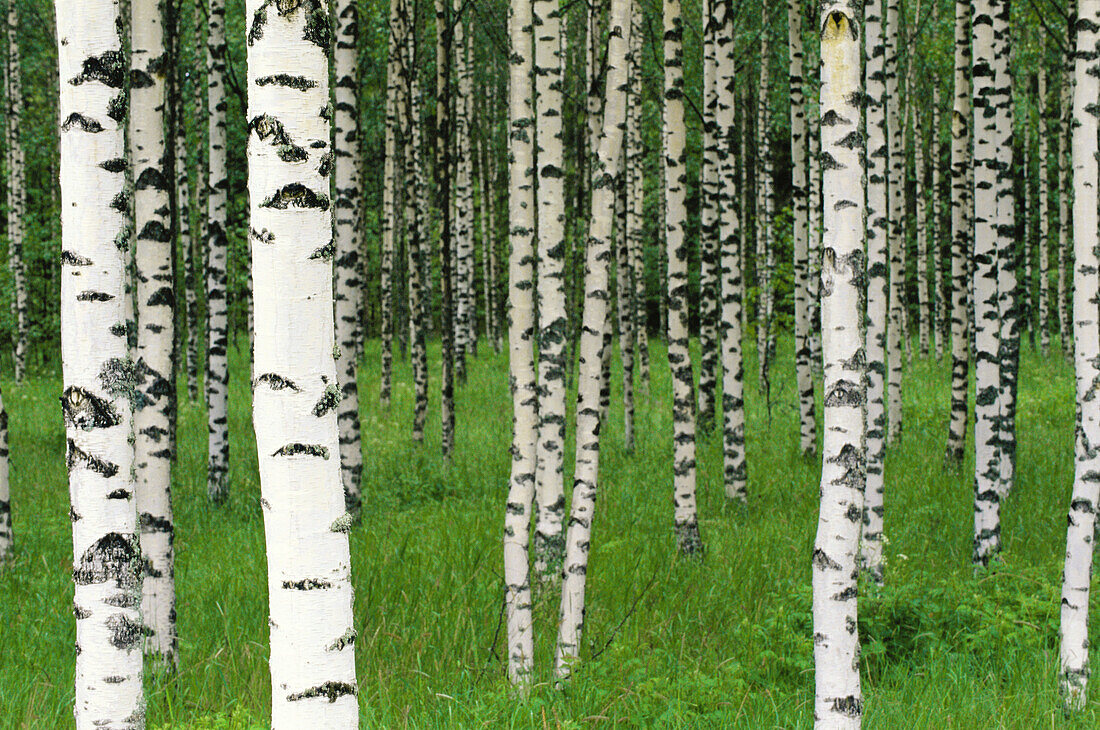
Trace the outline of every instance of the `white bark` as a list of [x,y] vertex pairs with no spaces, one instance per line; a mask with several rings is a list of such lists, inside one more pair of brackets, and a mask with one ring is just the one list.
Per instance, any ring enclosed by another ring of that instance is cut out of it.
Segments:
[[332,36],[327,8],[316,0],[291,5],[269,0],[248,0],[246,7],[248,47],[249,191],[256,307],[254,417],[266,535],[270,610],[272,730],[358,728],[349,543],[350,515],[346,511],[340,472],[337,410],[341,401],[335,362],[331,240],[332,218],[328,176],[331,170],[328,55]]
[[[1048,147],[1047,137],[1049,130],[1047,104],[1048,93],[1046,72],[1042,67],[1039,72],[1038,90],[1039,122],[1038,138],[1039,236],[1038,240],[1039,252],[1039,267],[1038,316],[1037,325],[1039,332],[1041,354],[1045,357],[1049,355],[1050,343],[1049,293],[1050,257],[1050,215],[1051,211],[1049,190]],[[1056,142],[1055,149],[1059,149]]]
[[6,122],[8,179],[7,198],[7,212],[9,264],[14,292],[12,306],[15,322],[13,361],[15,381],[20,383],[24,378],[28,342],[26,271],[23,259],[23,244],[24,234],[23,223],[26,196],[24,151],[21,139],[23,102],[19,36],[19,14],[16,2],[9,0],[6,25],[8,47],[6,72],[7,94]]
[[578,389],[574,483],[562,583],[562,596],[554,675],[560,681],[566,680],[579,656],[585,609],[586,578],[598,479],[600,442],[599,397],[603,334],[607,319],[611,235],[613,227],[615,179],[621,155],[626,104],[626,59],[630,36],[631,0],[612,0],[607,59],[606,97],[595,172],[599,175],[592,190],[585,284],[585,296],[578,376]]
[[226,76],[225,0],[208,0],[208,30],[207,53],[208,85],[208,145],[206,278],[208,334],[206,397],[208,413],[208,495],[213,502],[223,502],[229,495],[228,471],[229,461],[228,416],[228,363],[227,268],[228,246],[226,234],[228,195],[226,108],[225,80]]
[[1100,360],[1100,327],[1096,303],[1100,294],[1098,218],[1098,130],[1096,100],[1100,93],[1100,0],[1078,0],[1072,117],[1073,213],[1074,272],[1073,287],[1074,358],[1079,419],[1074,482],[1068,516],[1067,543],[1063,576],[1060,625],[1060,653],[1061,687],[1068,710],[1081,710],[1085,707],[1087,685],[1090,674],[1089,661],[1088,617],[1097,505],[1100,500]]
[[134,494],[134,459],[132,407],[136,382],[126,336],[132,324],[127,264],[131,233],[126,221],[130,197],[125,193],[126,151],[121,110],[127,69],[121,47],[119,5],[111,0],[59,0],[56,13],[60,91],[60,160],[62,231],[61,324],[64,392],[62,406],[66,429],[73,544],[74,612],[76,616],[75,723],[77,730],[141,730],[146,725],[142,685],[141,562]]
[[812,563],[815,682],[815,728],[860,728],[863,705],[859,671],[856,565],[865,481],[865,445],[866,363],[863,334],[862,284],[865,262],[863,138],[860,131],[861,61],[859,0],[846,0],[827,4],[821,11],[821,114],[823,174],[822,343],[824,363],[824,432],[820,511]]
[[509,14],[510,55],[509,92],[509,226],[511,249],[509,260],[509,321],[508,331],[513,415],[512,460],[504,533],[505,602],[507,627],[509,676],[514,683],[527,684],[532,677],[534,648],[529,571],[529,552],[531,512],[535,493],[536,452],[538,437],[538,397],[534,356],[535,326],[533,282],[535,253],[534,138],[532,132],[535,119],[532,92],[534,48],[532,32],[532,4],[530,0],[511,0]]
[[165,130],[166,73],[170,70],[164,44],[162,4],[157,0],[131,0],[132,45],[131,72],[130,147],[135,180],[134,197],[137,341],[136,356],[137,393],[134,416],[136,488],[136,502],[141,526],[140,545],[146,562],[141,616],[149,632],[145,650],[172,665],[176,660],[173,522],[171,499],[172,425],[171,413],[173,408],[172,353],[174,334],[174,301],[170,209]]

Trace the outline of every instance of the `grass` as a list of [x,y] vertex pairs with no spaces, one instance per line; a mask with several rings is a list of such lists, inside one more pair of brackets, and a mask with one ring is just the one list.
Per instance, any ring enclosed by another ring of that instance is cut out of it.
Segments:
[[[618,385],[602,454],[601,486],[590,567],[589,606],[582,665],[565,693],[548,686],[557,604],[552,590],[539,596],[536,611],[540,684],[525,702],[513,696],[504,677],[500,538],[509,464],[510,418],[506,356],[484,351],[471,362],[469,383],[458,390],[458,428],[455,461],[448,467],[439,456],[438,411],[434,392],[428,442],[420,447],[410,441],[412,391],[408,364],[397,362],[393,407],[386,413],[377,407],[378,345],[370,342],[361,376],[366,508],[363,522],[351,533],[362,727],[543,727],[796,728],[811,724],[813,688],[809,557],[816,523],[818,463],[799,458],[790,344],[780,350],[769,414],[753,383],[748,387],[750,499],[747,509],[727,503],[722,492],[720,435],[700,441],[699,504],[706,556],[702,562],[678,560],[672,530],[670,389],[662,352],[654,352],[651,394],[639,398],[636,453],[623,453]],[[1064,717],[1056,689],[1059,587],[1072,470],[1073,372],[1058,356],[1044,362],[1027,350],[1021,373],[1018,482],[1003,511],[1005,552],[998,567],[975,575],[969,563],[972,523],[972,463],[957,471],[942,466],[950,380],[948,362],[916,360],[906,372],[904,440],[890,452],[887,473],[887,586],[861,594],[866,728],[1093,727],[1100,725],[1100,689],[1079,717]],[[201,404],[181,401],[178,463],[174,475],[181,670],[174,678],[151,672],[147,683],[150,727],[240,730],[266,727],[269,708],[264,541],[244,358],[235,353],[231,389],[231,500],[217,509],[205,500],[205,414]],[[17,554],[0,575],[0,729],[71,727],[74,628],[71,613],[71,545],[58,374],[46,372],[18,386],[2,383],[11,426],[11,467]]]

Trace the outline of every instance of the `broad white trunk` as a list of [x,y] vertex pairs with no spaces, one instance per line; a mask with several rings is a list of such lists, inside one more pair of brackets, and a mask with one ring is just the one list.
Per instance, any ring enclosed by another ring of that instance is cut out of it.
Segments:
[[328,176],[331,172],[329,93],[330,24],[327,9],[317,1],[286,5],[267,0],[246,1],[248,73],[248,180],[256,305],[254,416],[267,547],[273,730],[357,728],[359,716],[355,670],[349,540],[351,516],[346,510],[340,472],[337,413],[341,400],[335,361],[331,238],[332,216]]
[[578,378],[574,483],[563,573],[561,606],[554,673],[558,681],[566,680],[579,656],[585,611],[586,578],[598,481],[600,442],[599,395],[603,332],[607,319],[610,251],[614,211],[615,178],[618,172],[626,113],[627,50],[631,33],[631,0],[612,0],[607,57],[606,97],[595,171],[598,175],[592,189],[585,283],[585,297]]
[[974,180],[974,255],[975,386],[976,390],[974,436],[975,452],[974,563],[986,564],[1000,549],[1000,485],[999,414],[998,405],[1000,389],[1000,316],[998,298],[997,205],[997,151],[993,16],[1005,0],[974,0],[972,27],[973,40]]
[[341,398],[338,414],[341,471],[343,487],[348,510],[354,513],[360,508],[362,459],[357,378],[358,346],[356,335],[358,327],[358,294],[362,284],[359,278],[359,235],[358,204],[360,196],[360,166],[358,118],[358,9],[354,0],[341,0],[335,5],[334,92],[334,140],[333,175],[335,232],[335,336],[338,347],[336,361]]
[[1100,377],[1100,324],[1096,304],[1100,292],[1098,218],[1098,126],[1095,107],[1100,87],[1100,0],[1078,0],[1077,13],[1072,126],[1074,279],[1073,284],[1073,333],[1077,404],[1079,417],[1074,482],[1068,516],[1067,543],[1063,575],[1060,626],[1060,653],[1061,687],[1068,710],[1084,709],[1089,670],[1088,614],[1097,506],[1100,499],[1100,399],[1096,398]]
[[9,244],[9,264],[14,292],[12,306],[15,322],[13,361],[15,380],[20,383],[24,378],[28,341],[26,273],[23,258],[23,222],[26,196],[24,152],[21,139],[23,102],[19,40],[20,36],[18,7],[14,0],[9,0],[6,26],[8,47],[6,72],[7,92],[7,117],[6,121],[8,186],[7,191],[7,232]]
[[157,0],[131,0],[132,53],[131,58],[130,149],[135,181],[134,200],[137,340],[136,355],[137,398],[134,409],[136,504],[140,520],[140,546],[146,561],[141,614],[148,633],[144,650],[174,666],[176,658],[173,526],[171,491],[173,380],[174,301],[170,209],[170,182],[167,169],[165,122],[167,59],[164,42],[162,4]]
[[694,381],[689,343],[688,312],[688,246],[685,235],[686,213],[686,128],[684,123],[682,35],[683,31],[680,0],[664,0],[664,84],[663,141],[666,207],[665,222],[668,269],[668,357],[672,380],[674,524],[681,555],[701,554],[703,549],[698,522],[696,500],[696,464],[694,394]]
[[534,346],[536,334],[534,284],[535,243],[534,136],[535,111],[532,97],[534,49],[531,0],[511,0],[509,12],[509,205],[509,236],[511,245],[508,285],[509,319],[508,328],[513,424],[512,461],[504,530],[504,572],[509,676],[513,683],[526,684],[531,681],[534,649],[529,571],[529,553],[531,512],[535,495],[538,430],[538,398]]
[[824,363],[824,432],[820,511],[812,563],[815,682],[815,728],[860,728],[863,707],[859,669],[859,643],[857,625],[857,557],[866,473],[865,450],[866,361],[863,332],[862,282],[865,270],[864,187],[863,140],[860,132],[861,62],[859,0],[848,0],[826,4],[821,11],[821,114],[823,173],[822,343]]
[[725,495],[730,500],[747,501],[747,468],[745,454],[744,376],[742,346],[742,311],[743,261],[739,248],[739,218],[736,206],[740,187],[734,153],[739,134],[736,118],[737,98],[735,83],[737,57],[735,52],[733,7],[729,0],[722,0],[715,7],[718,41],[716,114],[718,147],[719,221],[721,305],[720,318],[721,330],[723,438],[723,478]]
[[208,347],[207,351],[206,396],[208,415],[208,497],[216,503],[225,501],[229,495],[228,469],[229,464],[228,411],[228,363],[227,268],[228,244],[226,235],[228,194],[226,111],[225,81],[226,77],[225,0],[208,0],[207,68],[208,72],[208,132],[207,227],[206,278]]
[[136,396],[135,372],[127,342],[132,313],[127,272],[131,231],[126,221],[130,200],[124,187],[128,165],[122,114],[126,68],[119,31],[123,26],[118,4],[112,0],[59,0],[56,12],[60,90],[60,177],[62,222],[61,339],[64,390],[61,401],[66,433],[73,544],[74,613],[76,617],[75,726],[77,730],[141,730],[146,725],[142,684],[141,559],[134,495],[133,401]]
[[566,423],[565,346],[568,326],[564,286],[565,205],[564,192],[564,153],[562,141],[562,93],[561,22],[557,0],[536,0],[532,3],[534,29],[535,147],[537,151],[537,241],[536,245],[538,317],[538,443],[536,461],[537,524],[534,539],[534,560],[536,575],[540,582],[553,582],[560,574],[564,550],[563,524],[565,505],[563,475]]

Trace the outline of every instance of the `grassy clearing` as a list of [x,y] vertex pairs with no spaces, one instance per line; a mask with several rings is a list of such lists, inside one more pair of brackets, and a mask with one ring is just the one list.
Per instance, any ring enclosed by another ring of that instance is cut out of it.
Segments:
[[[471,363],[470,382],[459,390],[457,451],[450,468],[439,458],[436,396],[427,446],[417,447],[408,439],[412,396],[408,366],[398,363],[392,411],[377,409],[377,343],[370,343],[361,379],[366,505],[364,521],[352,534],[363,727],[808,727],[812,717],[809,558],[816,521],[818,464],[798,458],[797,413],[789,346],[780,351],[770,415],[753,386],[748,388],[750,497],[748,509],[726,504],[722,491],[720,434],[700,443],[700,508],[707,555],[702,563],[677,560],[672,530],[670,389],[662,352],[655,352],[651,394],[639,398],[636,454],[623,453],[618,397],[604,438],[602,485],[594,534],[584,661],[566,693],[553,692],[547,683],[557,605],[552,593],[539,597],[537,616],[540,685],[525,703],[510,695],[502,667],[500,534],[509,463],[510,421],[506,357],[485,352]],[[972,463],[957,472],[942,467],[950,379],[948,362],[916,361],[906,373],[904,441],[890,453],[887,475],[888,587],[861,596],[867,728],[1094,727],[1100,725],[1100,689],[1080,718],[1063,717],[1056,691],[1059,586],[1072,467],[1073,370],[1057,358],[1044,362],[1027,352],[1021,376],[1018,485],[1004,508],[1005,559],[996,570],[975,575],[970,567]],[[245,362],[237,352],[231,385],[232,495],[228,506],[212,509],[205,499],[205,415],[201,405],[182,402],[175,502],[181,670],[175,678],[149,673],[150,727],[239,730],[265,727],[269,704],[264,543]],[[3,382],[10,423],[17,556],[0,576],[0,728],[71,727],[74,628],[71,613],[71,547],[58,376],[46,373],[18,388]]]

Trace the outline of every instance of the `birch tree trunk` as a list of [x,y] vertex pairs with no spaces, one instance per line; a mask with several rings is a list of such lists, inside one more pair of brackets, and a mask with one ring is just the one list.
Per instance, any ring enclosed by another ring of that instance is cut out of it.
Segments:
[[969,313],[970,249],[973,238],[972,164],[971,149],[971,71],[970,26],[971,0],[955,0],[954,103],[952,121],[952,308],[952,382],[950,416],[945,459],[950,463],[961,464],[964,453],[968,417],[969,345]]
[[228,193],[225,78],[226,74],[225,0],[208,0],[208,31],[207,54],[208,86],[208,123],[209,163],[207,189],[207,247],[206,270],[208,349],[206,381],[206,395],[208,414],[208,497],[216,503],[224,502],[229,496],[228,470],[229,462],[228,415],[228,318],[226,294],[228,245],[226,236]]
[[1100,380],[1100,329],[1096,304],[1100,292],[1098,220],[1098,164],[1096,100],[1100,89],[1100,0],[1078,0],[1072,117],[1073,211],[1074,272],[1073,309],[1076,391],[1079,418],[1074,481],[1068,517],[1067,543],[1063,576],[1060,624],[1061,689],[1068,710],[1081,710],[1085,707],[1089,669],[1088,613],[1097,505],[1100,500],[1100,481],[1096,478],[1100,465],[1100,400],[1096,398]]
[[386,410],[390,406],[392,390],[392,371],[395,322],[394,314],[395,310],[394,262],[398,197],[397,186],[397,142],[396,137],[397,111],[398,25],[404,21],[401,15],[401,4],[395,0],[390,3],[389,18],[387,29],[386,98],[384,108],[384,158],[382,175],[383,195],[381,216],[380,299],[380,333],[381,339],[380,406]]
[[740,223],[736,206],[740,184],[734,152],[740,133],[736,121],[737,98],[733,8],[730,0],[721,0],[715,4],[715,21],[717,38],[716,77],[716,112],[718,156],[718,215],[720,252],[722,385],[723,435],[723,479],[726,498],[747,502],[747,467],[745,450],[744,375],[742,345],[742,311],[743,259],[739,251]]
[[248,0],[246,6],[248,61],[249,176],[250,226],[264,237],[253,248],[253,276],[256,287],[256,372],[253,408],[265,522],[270,610],[272,728],[358,728],[349,540],[351,516],[346,510],[341,478],[337,413],[342,399],[336,370],[331,247],[332,217],[328,176],[331,171],[328,64],[331,33],[327,8],[316,0],[295,4]]
[[644,171],[646,152],[643,142],[642,132],[644,101],[642,94],[642,14],[640,4],[631,1],[629,61],[628,66],[628,81],[631,101],[627,119],[627,165],[634,182],[629,204],[634,216],[632,252],[632,275],[635,289],[633,300],[634,307],[635,359],[639,373],[639,381],[643,389],[648,390],[650,379],[650,365],[648,341],[649,320],[645,260],[644,209],[645,196]]
[[563,475],[566,422],[565,350],[568,326],[564,285],[565,210],[564,187],[564,153],[562,137],[562,91],[561,23],[557,0],[534,0],[532,5],[534,32],[535,148],[537,152],[537,231],[536,256],[538,272],[538,429],[536,463],[537,524],[534,539],[534,562],[537,579],[543,583],[552,582],[560,573],[564,550],[563,522],[565,506]]
[[1014,483],[1016,454],[1016,399],[1019,352],[1019,304],[1017,271],[1020,267],[1017,239],[1015,207],[1016,203],[1013,140],[1013,89],[1011,71],[1011,13],[1009,0],[1002,0],[993,17],[994,62],[996,105],[996,181],[997,220],[995,226],[997,238],[997,280],[1000,338],[997,359],[1000,375],[998,405],[997,447],[999,452],[1000,480],[999,490],[1002,497],[1010,492]]
[[1072,130],[1072,100],[1074,80],[1071,76],[1071,63],[1068,59],[1062,85],[1058,117],[1060,130],[1054,135],[1061,145],[1056,152],[1058,159],[1059,219],[1057,312],[1062,351],[1068,358],[1073,352],[1073,332],[1068,309],[1070,279],[1066,276],[1069,263],[1071,239],[1071,203],[1073,192],[1072,182],[1073,166],[1070,157]]
[[[1048,144],[1047,137],[1050,127],[1048,118],[1047,101],[1048,96],[1046,71],[1040,67],[1038,82],[1039,129],[1037,135],[1038,139],[1039,233],[1038,241],[1039,253],[1038,325],[1041,354],[1045,357],[1049,356],[1050,343],[1049,288],[1050,264],[1050,217],[1051,209],[1049,195]],[[1055,149],[1059,148],[1056,140]]]
[[125,27],[114,0],[60,0],[56,12],[60,90],[60,165],[62,230],[61,333],[64,390],[61,401],[66,433],[73,544],[74,613],[76,617],[75,724],[77,730],[145,728],[141,618],[142,568],[134,494],[133,402],[137,386],[126,334],[133,325],[127,270],[131,231],[126,221],[130,203],[125,184],[128,165],[122,114],[127,70],[119,31]]
[[815,728],[860,728],[863,707],[859,670],[859,643],[857,625],[857,557],[866,473],[865,453],[866,357],[864,351],[862,285],[865,269],[865,245],[863,140],[860,130],[861,64],[859,0],[846,0],[821,7],[821,112],[823,175],[822,343],[824,363],[824,435],[820,510],[812,564],[815,683]]
[[799,0],[787,0],[789,63],[792,187],[795,326],[795,364],[800,416],[800,448],[803,455],[808,456],[816,453],[816,432],[814,382],[811,362],[813,349],[810,336],[809,275],[808,180],[806,153],[806,107],[803,86],[803,56],[802,23],[803,3]]
[[441,286],[441,448],[444,458],[449,459],[453,453],[455,424],[454,401],[455,357],[454,304],[452,254],[454,226],[451,209],[453,161],[452,156],[452,122],[450,108],[452,101],[451,56],[452,38],[450,8],[445,0],[435,0],[437,42],[436,65],[436,98],[435,161],[436,187],[441,220],[440,236]]
[[452,110],[454,117],[454,190],[450,200],[454,213],[452,290],[454,295],[455,375],[459,383],[464,384],[467,379],[467,356],[470,352],[470,257],[472,249],[468,201],[468,191],[470,186],[467,102],[467,73],[465,27],[463,15],[464,0],[452,0],[451,25],[452,29],[451,46],[454,67],[454,80],[452,88]]
[[757,103],[756,160],[755,170],[756,176],[756,281],[758,293],[757,320],[758,384],[761,392],[767,389],[769,358],[768,346],[771,324],[771,280],[772,270],[769,264],[772,227],[772,216],[768,204],[771,186],[770,109],[769,105],[770,83],[770,44],[768,22],[768,5],[761,5],[761,12],[759,88]]
[[9,0],[6,25],[7,35],[7,167],[8,171],[7,210],[9,267],[11,272],[14,294],[12,305],[15,323],[13,362],[16,382],[22,382],[25,372],[28,342],[26,273],[23,259],[24,219],[26,194],[24,153],[21,139],[23,102],[19,37],[20,33],[18,7],[13,0]]
[[920,355],[925,358],[930,354],[931,334],[931,307],[930,262],[927,193],[926,183],[927,177],[927,162],[925,154],[925,134],[923,113],[914,109],[915,105],[911,105],[910,109],[913,116],[913,139],[915,183],[917,263],[918,319],[918,328]]
[[884,578],[883,539],[886,426],[886,365],[889,247],[888,173],[889,153],[887,138],[885,44],[882,19],[882,3],[865,4],[864,26],[866,90],[867,166],[866,188],[867,286],[866,302],[867,312],[865,330],[867,362],[866,450],[866,481],[860,561],[861,570],[875,582],[881,584]]
[[[822,369],[820,333],[820,287],[821,241],[822,236],[821,221],[822,212],[821,207],[822,194],[821,189],[820,144],[820,116],[815,109],[812,113],[808,110],[806,115],[808,124],[808,220],[809,232],[808,255],[808,290],[811,357],[813,372],[820,374]],[[817,99],[819,89],[811,82],[810,87],[812,96]],[[810,69],[817,69],[819,64],[816,59],[806,65]]]
[[932,170],[931,205],[932,222],[931,227],[931,257],[930,264],[932,268],[931,284],[933,288],[930,304],[932,309],[931,319],[936,359],[941,361],[944,353],[944,340],[946,320],[946,309],[943,296],[942,232],[943,210],[942,212],[943,160],[941,144],[941,119],[940,115],[941,103],[939,87],[933,88],[932,132],[930,142],[930,154]]
[[974,563],[985,564],[1000,550],[1000,456],[998,431],[1000,382],[1000,317],[998,297],[997,204],[997,141],[993,18],[1003,0],[974,0],[972,28],[973,39],[974,177],[974,258],[975,386],[976,390],[974,435],[975,455]]
[[696,412],[697,425],[700,432],[707,433],[713,429],[715,417],[718,361],[718,286],[719,252],[718,201],[719,191],[716,126],[716,32],[714,16],[718,0],[702,0],[703,44],[703,148],[701,162],[699,249],[700,272],[699,285],[699,322],[700,370]]
[[137,397],[134,408],[136,506],[140,521],[140,545],[144,560],[142,618],[147,632],[145,651],[171,665],[176,664],[176,646],[173,529],[171,494],[172,430],[172,345],[174,338],[174,302],[170,208],[170,181],[167,167],[165,124],[167,56],[164,43],[162,4],[156,0],[132,0],[130,29],[132,34],[131,71],[130,149],[135,179],[134,201],[137,341],[136,346]]
[[596,176],[592,190],[585,282],[585,299],[578,374],[578,389],[574,483],[562,581],[562,595],[554,674],[559,683],[567,680],[579,655],[585,610],[586,577],[598,479],[600,442],[599,399],[601,353],[607,317],[611,236],[613,227],[615,179],[620,159],[626,113],[627,49],[631,42],[631,0],[612,0],[608,39],[606,95],[598,153],[594,163]]
[[664,0],[664,91],[663,142],[666,206],[665,225],[668,268],[668,357],[672,380],[674,523],[680,551],[683,555],[701,555],[703,546],[698,523],[696,501],[696,463],[694,393],[694,378],[691,359],[688,322],[688,246],[685,235],[686,211],[686,130],[684,122],[682,36],[683,31],[680,0]]
[[[335,220],[335,274],[334,295],[335,337],[338,344],[336,362],[341,399],[337,414],[342,482],[348,511],[356,515],[360,507],[362,458],[357,377],[357,355],[358,293],[363,283],[359,279],[359,240],[358,201],[361,194],[359,176],[361,161],[359,153],[357,74],[358,32],[358,10],[354,0],[340,0],[335,6],[334,79],[334,133],[333,182],[335,195],[333,213]],[[395,0],[395,7],[404,4]]]
[[887,422],[886,439],[889,446],[901,436],[902,422],[901,392],[902,384],[903,297],[904,269],[902,256],[905,243],[905,215],[904,192],[905,168],[904,141],[899,94],[899,15],[898,0],[886,0],[886,58],[885,65],[889,162],[888,189],[888,211],[889,231],[888,246],[890,261],[889,269],[887,359]]
[[534,284],[535,264],[534,126],[535,112],[532,96],[534,59],[531,0],[511,0],[509,10],[509,164],[509,236],[511,244],[508,286],[509,318],[508,329],[513,418],[512,461],[504,530],[505,603],[507,619],[509,677],[513,683],[525,685],[531,681],[534,649],[529,571],[529,554],[531,512],[535,495],[537,446],[539,441],[538,400],[534,346],[536,336]]

